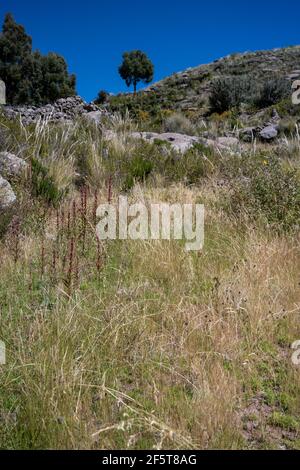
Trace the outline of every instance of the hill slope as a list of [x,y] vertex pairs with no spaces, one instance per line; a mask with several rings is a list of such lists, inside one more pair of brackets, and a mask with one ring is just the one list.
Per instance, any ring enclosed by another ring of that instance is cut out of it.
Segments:
[[290,82],[300,78],[300,45],[286,48],[263,51],[233,54],[210,63],[176,73],[142,90],[135,96],[131,93],[117,95],[109,97],[109,108],[113,111],[123,111],[127,108],[132,112],[132,116],[140,118],[140,114],[146,112],[153,116],[157,117],[161,110],[181,111],[190,113],[195,117],[203,117],[209,110],[209,98],[213,83],[220,78],[244,78],[251,86],[256,97],[263,84],[276,78],[283,78]]
[[155,93],[158,100],[163,105],[172,103],[176,109],[185,110],[193,110],[206,107],[208,96],[210,92],[212,81],[220,77],[233,77],[244,76],[254,80],[259,84],[271,79],[275,76],[286,78],[291,81],[300,78],[300,46],[295,46],[286,48],[239,54],[233,54],[217,60],[212,63],[203,65],[177,73],[158,82],[150,86],[141,92],[151,94]]

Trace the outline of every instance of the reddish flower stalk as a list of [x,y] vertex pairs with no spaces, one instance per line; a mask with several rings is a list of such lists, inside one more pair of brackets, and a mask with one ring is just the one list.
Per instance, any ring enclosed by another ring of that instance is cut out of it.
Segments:
[[68,212],[67,221],[67,228],[68,234],[70,233],[71,219],[71,213],[69,208]]
[[108,203],[111,203],[112,197],[112,177],[110,174],[108,181]]
[[57,208],[56,213],[56,222],[57,234],[59,231],[60,225],[59,216],[59,212]]
[[41,255],[41,274],[42,278],[44,276],[45,268],[45,249],[44,236],[42,240]]
[[57,274],[56,273],[57,259],[57,252],[56,248],[53,249],[52,260],[52,267],[53,275]]
[[75,227],[76,223],[76,210],[77,212],[76,202],[77,201],[73,200],[72,209],[72,222],[73,228]]
[[14,261],[16,264],[20,256],[20,222],[18,218],[19,217],[14,217],[14,218],[11,225],[11,232],[13,243],[13,253]]
[[84,188],[84,200],[85,214],[87,211],[87,202],[89,191],[88,187],[86,185]]
[[85,251],[86,231],[87,225],[87,189],[88,188],[85,187],[81,188],[81,206],[82,226],[82,246],[83,254]]
[[63,208],[61,211],[61,228],[64,229],[65,223],[65,213]]
[[93,221],[95,226],[96,226],[97,220],[97,216],[98,200],[98,192],[96,189],[94,193],[94,197],[93,214]]
[[74,255],[75,247],[74,238],[72,237],[70,242],[69,259],[68,274],[67,279],[68,287],[71,288],[72,284],[73,273],[74,263]]
[[79,282],[79,259],[78,254],[76,254],[75,267],[75,282],[77,286]]
[[80,189],[81,205],[81,212],[83,215],[84,209],[84,187],[81,187]]

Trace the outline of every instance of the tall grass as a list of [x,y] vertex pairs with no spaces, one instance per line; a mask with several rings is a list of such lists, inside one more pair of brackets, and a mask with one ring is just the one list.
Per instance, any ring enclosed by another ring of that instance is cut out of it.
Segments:
[[[273,427],[266,437],[264,431],[268,418],[257,411],[259,426],[257,442],[245,439],[241,414],[251,397],[259,396],[269,404],[272,410],[290,415],[298,422],[299,375],[290,362],[290,344],[300,333],[297,318],[300,306],[298,292],[299,260],[298,240],[252,229],[246,233],[233,224],[222,211],[217,210],[209,192],[178,187],[143,189],[143,200],[197,201],[200,197],[208,206],[205,249],[201,255],[187,253],[179,242],[109,242],[101,247],[101,270],[98,269],[97,244],[92,223],[94,195],[80,195],[75,205],[75,219],[67,215],[75,203],[62,207],[58,215],[49,213],[46,220],[46,237],[21,236],[17,261],[10,246],[0,248],[3,264],[0,285],[1,313],[1,336],[6,342],[8,354],[6,366],[1,366],[1,416],[2,421],[1,448],[236,448],[276,446],[276,433]],[[83,241],[83,221],[86,216],[88,230]],[[290,441],[290,447],[298,440],[296,430]],[[108,195],[99,192],[98,199],[104,201]]]
[[[130,202],[142,200],[147,204],[155,202],[204,203],[206,208],[205,245],[201,253],[187,253],[179,241],[98,241],[95,232],[97,205],[108,200],[114,203],[120,191],[117,170],[120,161],[127,157],[129,162],[139,146],[129,139],[128,122],[121,122],[119,117],[110,129],[114,134],[113,141],[105,136],[105,130],[87,126],[79,121],[67,130],[37,126],[34,130],[26,129],[22,147],[17,132],[15,142],[10,134],[6,142],[27,159],[39,144],[39,152],[33,155],[44,163],[49,155],[60,155],[67,161],[73,158],[80,175],[69,188],[68,196],[59,200],[56,207],[42,200],[29,197],[28,181],[22,188],[18,219],[14,219],[0,245],[1,268],[0,279],[0,339],[6,342],[7,364],[0,367],[0,447],[4,449],[126,449],[299,448],[300,417],[299,412],[300,381],[298,369],[292,364],[290,345],[300,337],[298,317],[300,309],[299,292],[300,263],[299,234],[276,231],[250,217],[244,205],[238,216],[224,207],[224,193],[230,198],[232,189],[228,181],[237,171],[242,158],[208,155],[198,171],[190,164],[195,176],[187,185],[179,181],[179,156],[174,154],[155,169],[157,173],[134,184],[127,192]],[[154,164],[153,147],[146,146],[143,150]]]

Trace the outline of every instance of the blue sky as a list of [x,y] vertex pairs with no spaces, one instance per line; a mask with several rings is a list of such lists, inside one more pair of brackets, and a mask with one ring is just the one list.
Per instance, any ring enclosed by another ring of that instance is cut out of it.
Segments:
[[43,52],[54,51],[64,55],[68,63],[70,71],[77,75],[77,87],[79,94],[88,100],[92,100],[101,88],[114,93],[127,90],[126,86],[119,76],[117,70],[123,52],[127,50],[140,49],[144,50],[155,64],[155,81],[186,68],[208,62],[230,53],[250,50],[265,49],[300,44],[300,0],[286,0],[282,2],[271,0],[155,0],[148,1],[124,0],[0,0],[0,19],[2,24],[4,15],[8,11],[13,13],[17,22],[22,23],[33,39],[33,46]]

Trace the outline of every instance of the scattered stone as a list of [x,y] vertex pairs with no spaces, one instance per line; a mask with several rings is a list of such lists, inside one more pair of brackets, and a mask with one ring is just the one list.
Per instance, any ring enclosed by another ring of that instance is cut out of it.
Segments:
[[150,132],[135,132],[130,135],[134,138],[139,138],[152,143],[156,141],[164,141],[170,144],[173,149],[179,152],[184,153],[192,147],[197,143],[201,143],[203,145],[208,148],[211,147],[217,150],[222,151],[228,151],[233,153],[237,150],[239,146],[239,142],[237,138],[231,137],[221,137],[215,140],[205,138],[196,136],[191,136],[182,134],[174,133],[162,133],[162,134]]
[[17,157],[15,155],[8,152],[0,152],[0,172],[3,176],[8,177],[18,176],[25,171],[25,170],[28,166],[28,165],[24,160]]
[[261,139],[266,141],[270,141],[274,139],[278,136],[278,126],[272,125],[268,125],[268,126],[264,128],[260,131],[259,135]]
[[217,145],[220,145],[226,147],[233,148],[237,148],[239,145],[239,141],[237,138],[233,137],[218,137],[216,140]]
[[89,121],[94,123],[97,125],[100,123],[103,118],[104,112],[99,110],[97,111],[92,111],[85,114],[85,118],[89,120]]
[[170,143],[171,147],[180,152],[184,153],[196,143],[199,142],[199,138],[194,136],[190,136],[182,134],[172,133],[161,133],[163,134],[148,132],[135,132],[131,134],[133,138],[139,138],[149,142],[153,144],[156,140],[168,142]]
[[6,180],[0,175],[0,213],[8,210],[13,206],[16,201],[16,196],[10,185],[8,181]]

